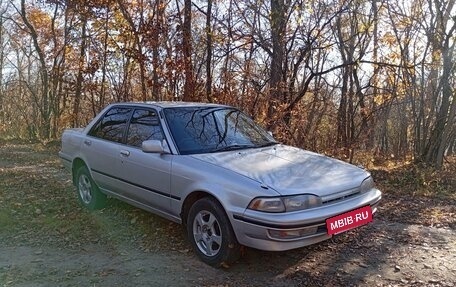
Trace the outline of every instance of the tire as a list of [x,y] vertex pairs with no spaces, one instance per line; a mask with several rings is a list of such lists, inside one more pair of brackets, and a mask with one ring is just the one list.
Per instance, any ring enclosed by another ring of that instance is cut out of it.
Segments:
[[96,184],[93,180],[86,166],[82,166],[77,170],[76,177],[76,184],[78,196],[80,203],[85,207],[90,210],[95,210],[100,209],[106,206],[106,200],[107,196],[101,192]]
[[236,261],[240,256],[240,248],[231,225],[222,206],[213,198],[205,197],[195,202],[190,209],[187,219],[187,233],[192,246],[199,258],[205,263],[214,267],[226,267]]

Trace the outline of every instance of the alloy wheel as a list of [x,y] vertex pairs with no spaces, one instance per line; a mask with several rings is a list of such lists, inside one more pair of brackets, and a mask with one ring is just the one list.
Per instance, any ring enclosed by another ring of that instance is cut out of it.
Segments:
[[193,235],[197,246],[200,251],[205,255],[210,257],[215,256],[219,253],[222,243],[222,234],[221,230],[220,225],[216,217],[209,211],[202,210],[197,213],[194,219],[193,224]]

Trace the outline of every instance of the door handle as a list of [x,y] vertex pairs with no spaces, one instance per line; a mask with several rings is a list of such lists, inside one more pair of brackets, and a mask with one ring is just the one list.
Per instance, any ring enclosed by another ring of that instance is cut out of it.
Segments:
[[123,157],[128,157],[130,154],[130,152],[125,150],[121,150],[120,153]]
[[89,140],[84,140],[84,144],[87,146],[89,146],[93,143]]

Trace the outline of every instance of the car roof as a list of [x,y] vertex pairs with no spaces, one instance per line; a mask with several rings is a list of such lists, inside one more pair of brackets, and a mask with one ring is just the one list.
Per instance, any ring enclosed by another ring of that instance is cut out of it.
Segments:
[[227,107],[229,106],[218,104],[208,103],[192,102],[170,101],[156,101],[158,102],[150,101],[147,101],[143,102],[124,102],[114,103],[111,105],[130,105],[134,106],[155,107],[163,108],[176,107]]

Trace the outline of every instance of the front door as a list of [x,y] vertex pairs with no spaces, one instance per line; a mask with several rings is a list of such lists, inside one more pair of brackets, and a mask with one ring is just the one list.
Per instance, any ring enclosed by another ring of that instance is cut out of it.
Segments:
[[119,158],[120,162],[119,166],[118,175],[120,179],[121,189],[128,190],[128,195],[129,199],[153,209],[158,212],[170,213],[170,202],[171,198],[170,191],[171,166],[173,155],[169,154],[145,153],[141,150],[141,145],[144,140],[164,140],[163,132],[156,111],[152,109],[140,108],[135,108],[129,124],[126,139],[126,145],[122,146],[119,152]]

